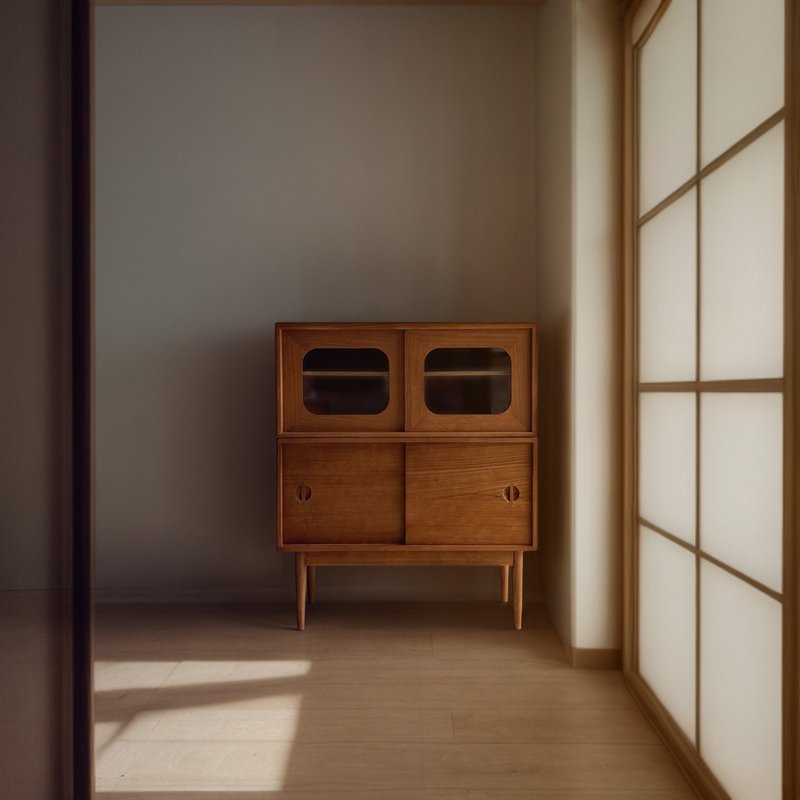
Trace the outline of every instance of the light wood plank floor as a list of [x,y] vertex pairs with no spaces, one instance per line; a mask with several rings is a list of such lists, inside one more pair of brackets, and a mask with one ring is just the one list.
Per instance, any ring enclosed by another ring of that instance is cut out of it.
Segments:
[[511,611],[498,603],[325,603],[323,599],[310,609],[306,632],[293,630],[294,610],[290,605],[106,605],[97,611],[96,718],[96,766],[98,798],[109,800],[431,800],[561,800],[566,798],[664,800],[694,797],[682,775],[629,696],[619,672],[575,670],[568,666],[561,644],[541,610],[528,607],[523,632],[511,630]]

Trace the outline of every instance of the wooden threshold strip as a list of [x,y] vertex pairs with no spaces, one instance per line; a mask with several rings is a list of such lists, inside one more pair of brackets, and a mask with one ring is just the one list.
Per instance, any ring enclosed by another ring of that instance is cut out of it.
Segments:
[[771,378],[769,379],[755,379],[699,381],[652,382],[640,383],[638,388],[640,392],[733,393],[780,393],[784,391],[784,378]]
[[782,593],[776,591],[743,573],[735,568],[705,552],[696,546],[655,525],[640,516],[638,520],[640,525],[666,538],[670,541],[704,560],[725,571],[775,600],[782,603],[783,599]]
[[659,736],[673,756],[677,764],[699,797],[711,800],[729,800],[729,796],[701,757],[695,745],[677,724],[647,683],[639,674],[631,671],[625,671],[624,678],[636,702],[650,721]]
[[771,116],[702,169],[646,213],[640,216],[636,224],[641,227],[697,185],[705,178],[739,153],[765,133],[784,120],[786,111],[782,108]]

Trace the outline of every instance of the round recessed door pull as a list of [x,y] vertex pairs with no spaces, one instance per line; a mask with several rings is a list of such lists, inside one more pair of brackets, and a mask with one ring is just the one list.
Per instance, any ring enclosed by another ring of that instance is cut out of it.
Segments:
[[520,491],[517,486],[512,484],[504,488],[502,492],[503,497],[507,502],[512,503],[518,500],[520,496]]
[[295,496],[298,501],[302,503],[307,502],[311,498],[312,492],[310,487],[304,484],[302,484],[296,487]]

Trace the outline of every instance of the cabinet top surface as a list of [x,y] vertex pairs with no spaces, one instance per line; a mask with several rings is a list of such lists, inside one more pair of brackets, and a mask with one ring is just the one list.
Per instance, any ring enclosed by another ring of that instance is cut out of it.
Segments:
[[413,322],[406,323],[399,322],[276,322],[275,329],[402,329],[432,329],[436,330],[481,329],[487,330],[510,329],[536,329],[536,323],[532,322]]

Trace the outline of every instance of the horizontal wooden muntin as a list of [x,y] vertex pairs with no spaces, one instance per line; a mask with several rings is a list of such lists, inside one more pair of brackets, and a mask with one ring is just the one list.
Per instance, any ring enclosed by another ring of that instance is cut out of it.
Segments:
[[638,388],[640,392],[652,392],[723,393],[781,393],[784,389],[784,378],[765,378],[763,379],[744,379],[693,381],[647,382],[639,384]]

